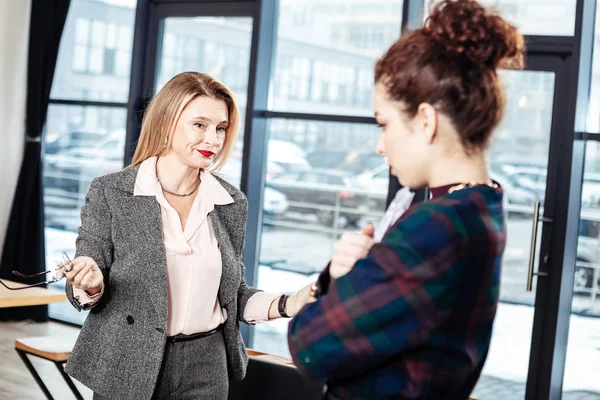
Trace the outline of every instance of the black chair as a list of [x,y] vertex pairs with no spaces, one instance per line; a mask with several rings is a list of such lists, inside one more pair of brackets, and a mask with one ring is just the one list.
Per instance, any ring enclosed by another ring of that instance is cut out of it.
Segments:
[[324,382],[314,381],[302,376],[297,369],[289,360],[249,350],[250,357],[245,380],[230,383],[228,400],[239,400],[253,398],[264,400],[322,400],[324,390]]

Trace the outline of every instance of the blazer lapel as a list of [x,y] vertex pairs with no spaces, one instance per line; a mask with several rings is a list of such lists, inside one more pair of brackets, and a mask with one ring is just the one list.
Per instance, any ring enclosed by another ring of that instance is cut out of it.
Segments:
[[140,270],[136,272],[147,289],[148,296],[152,302],[162,323],[166,327],[168,315],[168,294],[167,277],[166,256],[163,237],[163,231],[160,206],[154,196],[133,196],[136,177],[139,167],[131,167],[124,170],[125,175],[120,188],[124,191],[123,212],[123,218],[127,220],[128,235],[137,236],[136,243],[139,243],[139,248],[135,249],[135,253],[138,257],[138,263]]
[[[147,255],[140,259],[140,265],[145,267],[140,273],[147,288],[149,297],[153,303],[158,314],[162,320],[164,318],[165,328],[167,323],[168,313],[168,284],[166,260],[166,254],[164,244],[164,236],[161,215],[160,206],[155,197],[132,196],[134,201],[132,201],[143,214],[145,218],[140,215],[139,226],[144,235],[144,241],[147,245],[145,250]],[[151,262],[149,260],[160,260],[159,264]]]
[[231,241],[222,213],[226,211],[228,206],[220,206],[216,205],[214,210],[209,215],[220,249],[222,261],[222,273],[218,295],[221,307],[223,307],[236,297],[240,279],[239,257],[235,252],[234,247]]

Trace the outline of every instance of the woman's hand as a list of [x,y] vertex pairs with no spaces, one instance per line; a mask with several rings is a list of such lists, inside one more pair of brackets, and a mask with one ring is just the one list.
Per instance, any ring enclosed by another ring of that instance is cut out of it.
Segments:
[[291,318],[298,314],[303,307],[307,304],[316,301],[316,298],[309,296],[310,290],[313,283],[312,283],[300,289],[295,295],[288,297],[286,305],[286,312]]
[[[347,274],[353,267],[357,260],[365,257],[373,245],[374,227],[369,223],[365,225],[360,233],[350,232],[344,233],[334,248],[334,253],[329,268],[330,276],[335,279]],[[296,316],[306,304],[316,301],[316,298],[309,296],[313,282],[298,291],[295,295],[291,296],[287,299],[286,312],[290,317]]]
[[103,284],[103,274],[94,260],[89,257],[81,256],[76,258],[69,264],[64,265],[63,268],[67,282],[75,288],[85,290],[90,296],[98,293],[102,290]]
[[358,260],[363,258],[367,255],[374,243],[374,228],[372,224],[368,223],[363,227],[362,232],[358,233],[354,232],[345,232],[335,245],[333,254],[329,269],[330,278],[336,279],[347,274]]
[[[361,233],[348,232],[344,233],[334,248],[334,254],[331,261],[329,269],[330,276],[335,279],[347,274],[358,260],[365,257],[373,245],[374,228],[372,224],[368,223],[363,228]],[[313,282],[299,290],[296,294],[289,297],[286,304],[286,313],[291,317],[296,316],[306,304],[316,301],[317,300],[309,295]]]

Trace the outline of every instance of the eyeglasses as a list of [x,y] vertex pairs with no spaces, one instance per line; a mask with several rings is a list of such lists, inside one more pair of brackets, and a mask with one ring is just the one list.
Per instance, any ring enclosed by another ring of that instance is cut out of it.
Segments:
[[42,276],[47,274],[51,274],[51,278],[47,281],[24,286],[14,287],[10,287],[0,280],[0,284],[6,288],[10,290],[19,290],[42,286],[56,282],[60,281],[65,276],[63,272],[70,272],[72,269],[72,261],[69,257],[66,252],[62,252],[62,260],[56,262],[57,265],[55,269],[49,270],[43,272],[27,275],[25,275],[15,270],[12,271],[13,275],[23,278],[28,279],[37,277]]

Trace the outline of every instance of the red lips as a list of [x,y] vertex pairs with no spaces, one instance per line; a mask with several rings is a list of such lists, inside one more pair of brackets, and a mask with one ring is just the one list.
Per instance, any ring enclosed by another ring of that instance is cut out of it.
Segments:
[[215,153],[211,151],[207,150],[198,150],[199,153],[205,157],[208,158],[212,157]]

